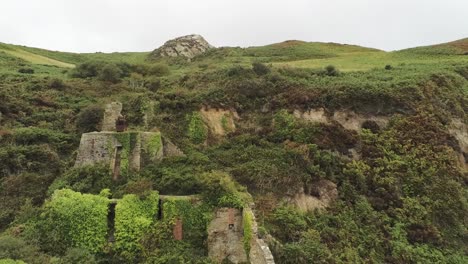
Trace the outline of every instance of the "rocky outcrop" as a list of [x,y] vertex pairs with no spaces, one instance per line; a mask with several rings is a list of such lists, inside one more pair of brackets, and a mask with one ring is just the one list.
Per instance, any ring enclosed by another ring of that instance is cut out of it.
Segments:
[[[352,111],[338,111],[334,113],[334,114],[332,119],[342,125],[346,129],[350,130],[359,131],[363,128],[371,128],[373,126],[377,125],[378,128],[383,128],[387,126],[389,119],[390,118],[382,116],[366,115],[358,114]],[[366,123],[369,124],[369,127],[364,126]]]
[[363,128],[375,129],[386,127],[389,121],[389,117],[384,116],[368,115],[358,114],[353,111],[337,111],[332,114],[327,113],[322,107],[317,109],[310,109],[306,111],[294,110],[293,115],[297,118],[302,119],[309,122],[314,122],[318,123],[329,124],[334,121],[338,123],[346,129],[350,130],[359,131]]
[[457,139],[459,147],[459,161],[462,167],[466,169],[468,169],[468,125],[465,124],[462,120],[458,119],[453,119],[449,125],[449,133],[454,137]]
[[190,59],[201,54],[214,47],[207,42],[202,36],[198,35],[189,35],[185,36],[179,37],[178,38],[167,41],[164,45],[155,50],[150,54],[150,58],[171,57],[184,57]]
[[113,102],[106,105],[105,108],[101,131],[116,131],[116,122],[119,116],[121,116],[122,106],[123,108],[122,103],[118,102]]
[[292,197],[287,199],[289,203],[293,204],[295,206],[300,210],[304,212],[311,211],[315,209],[323,209],[328,207],[331,203],[335,201],[338,197],[337,185],[330,181],[322,179],[315,183],[310,186],[307,190],[301,189]]
[[233,110],[220,109],[208,108],[203,108],[200,110],[200,114],[204,122],[208,128],[211,136],[218,137],[226,135],[227,133],[234,132],[236,128],[234,120],[239,118],[237,112]]

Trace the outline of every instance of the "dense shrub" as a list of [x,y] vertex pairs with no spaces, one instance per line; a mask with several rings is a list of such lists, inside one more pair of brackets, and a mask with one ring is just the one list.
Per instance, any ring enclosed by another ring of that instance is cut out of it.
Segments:
[[30,68],[21,68],[17,71],[20,73],[28,74],[32,74],[34,73],[34,69]]
[[98,131],[100,130],[101,123],[103,119],[104,115],[104,110],[101,106],[93,105],[85,108],[81,110],[76,119],[76,124],[77,130],[83,133],[85,132]]
[[99,80],[108,82],[112,83],[116,83],[119,82],[123,74],[121,70],[117,65],[113,64],[108,64],[104,66],[99,70],[98,78]]
[[264,75],[270,73],[270,71],[271,71],[269,67],[262,63],[256,62],[255,61],[252,65],[252,70],[258,75]]
[[46,263],[49,261],[50,257],[40,252],[38,248],[25,242],[23,239],[6,235],[2,235],[0,238],[0,263],[7,264],[23,264],[21,263],[40,264]]
[[229,174],[218,171],[209,172],[203,173],[199,175],[199,179],[201,186],[202,190],[202,195],[205,202],[212,205],[222,207],[228,207],[243,208],[247,201],[241,192],[239,185],[231,179]]
[[340,74],[339,71],[336,67],[332,65],[327,65],[329,66],[325,67],[325,74],[329,76],[338,76]]
[[90,165],[73,168],[71,168],[65,172],[62,176],[58,178],[49,186],[48,193],[51,195],[54,191],[65,188],[68,188],[78,192],[86,193],[99,194],[102,189],[109,188],[113,186],[112,177],[111,177],[108,164],[99,164],[95,165]]

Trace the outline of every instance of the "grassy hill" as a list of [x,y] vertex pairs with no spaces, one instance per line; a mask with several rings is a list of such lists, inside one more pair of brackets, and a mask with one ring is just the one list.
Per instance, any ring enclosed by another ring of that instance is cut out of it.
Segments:
[[[206,225],[219,207],[248,207],[253,200],[260,234],[271,244],[276,263],[467,263],[468,175],[464,161],[468,156],[464,142],[468,120],[468,59],[465,40],[392,52],[344,44],[290,41],[259,47],[224,47],[211,50],[189,61],[184,58],[148,59],[150,52],[104,53],[69,53],[0,43],[0,258],[21,259],[28,263],[71,263],[78,258],[93,263],[208,263]],[[105,104],[120,100],[131,131],[158,131],[186,154],[182,157],[167,158],[145,167],[138,173],[127,169],[119,182],[111,182],[108,164],[74,168],[81,133],[100,130]],[[194,212],[191,202],[168,204],[166,209],[177,215],[180,205],[187,217],[183,241],[173,241],[172,234],[174,219],[153,221],[155,204],[150,198],[153,189],[164,195],[195,195],[200,199]],[[121,223],[138,231],[125,234],[117,246],[106,239],[108,229],[106,204],[110,195],[115,199],[124,199],[128,204],[119,210],[127,211],[128,217]],[[329,190],[323,187],[325,181],[338,195],[327,207],[319,210],[304,210],[296,203],[327,199]],[[99,232],[84,232],[94,228],[94,221],[99,222]],[[83,205],[83,209],[67,210],[71,204]],[[81,217],[87,218],[86,224],[73,223]],[[83,212],[95,212],[92,218]]]

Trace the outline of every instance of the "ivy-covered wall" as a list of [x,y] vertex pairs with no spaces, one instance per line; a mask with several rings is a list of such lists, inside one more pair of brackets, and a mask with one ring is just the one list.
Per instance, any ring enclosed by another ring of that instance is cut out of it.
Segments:
[[141,238],[150,227],[154,220],[158,212],[159,194],[155,191],[153,191],[145,197],[138,197],[137,195],[131,194],[125,195],[117,204],[115,210],[115,250],[121,254],[124,257],[130,260],[134,258],[142,249],[139,241]]
[[[44,213],[42,216],[46,223],[51,223],[50,230],[55,236],[59,237],[61,242],[66,244],[70,247],[78,247],[83,248],[95,253],[102,251],[107,242],[107,225],[108,205],[110,201],[107,197],[98,195],[84,194],[67,189],[57,190],[53,193],[51,200],[46,203],[44,207]],[[44,230],[47,232],[47,228]]]
[[207,227],[209,222],[212,218],[212,214],[210,208],[206,204],[196,203],[189,198],[185,197],[178,198],[174,197],[165,198],[162,205],[163,220],[173,224],[177,218],[181,219],[183,224],[183,236],[185,240],[195,244],[202,244],[207,235]]
[[163,152],[163,146],[160,132],[147,132],[130,131],[126,132],[99,132],[85,133],[82,136],[75,166],[92,165],[98,163],[108,163],[112,171],[115,156],[116,146],[120,145],[122,148],[120,154],[120,174],[125,175],[132,170],[138,171],[143,166],[162,158]]

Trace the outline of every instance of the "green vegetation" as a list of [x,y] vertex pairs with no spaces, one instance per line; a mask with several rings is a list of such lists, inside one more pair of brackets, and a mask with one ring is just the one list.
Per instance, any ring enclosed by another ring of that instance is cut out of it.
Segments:
[[242,220],[243,226],[243,241],[244,249],[248,257],[251,247],[251,241],[253,237],[253,217],[251,212],[249,211],[244,211],[243,214],[243,222]]
[[196,144],[200,144],[204,142],[207,138],[208,134],[208,130],[202,119],[201,115],[197,112],[193,112],[190,118],[190,120],[188,130],[189,137],[192,141],[192,142]]
[[139,197],[133,194],[126,195],[117,203],[115,210],[115,241],[116,239],[115,250],[121,254],[125,259],[132,260],[137,258],[138,254],[142,249],[139,243],[140,238],[147,232],[152,223],[158,211],[158,206],[159,196],[157,192],[151,192],[144,197]]
[[93,253],[101,252],[107,242],[107,213],[109,201],[106,197],[88,194],[83,194],[66,189],[54,191],[50,201],[45,204],[44,211],[39,220],[37,230],[40,231],[39,235],[41,240],[44,241],[44,245],[52,246],[54,251],[65,250],[71,247],[80,247],[88,250]]
[[[179,58],[149,59],[149,52],[74,54],[0,43],[0,263],[209,263],[206,231],[216,209],[220,207],[244,208],[254,203],[260,234],[271,247],[277,263],[467,263],[468,174],[462,162],[467,156],[462,139],[468,120],[468,40],[464,39],[446,44],[389,52],[349,45],[289,41],[262,47],[213,49],[189,61]],[[121,101],[129,130],[115,136],[122,145],[121,160],[122,178],[114,183],[109,173],[109,163],[74,168],[81,133],[99,131],[103,116],[103,105],[113,101]],[[227,116],[221,117],[219,125],[228,133],[215,139],[200,112],[202,108],[236,111],[235,128],[231,128]],[[323,202],[327,197],[322,182],[335,183],[337,196],[325,209],[300,211],[292,201],[296,194]],[[129,158],[139,139],[142,145],[142,159],[149,162],[138,173],[130,169]],[[250,249],[253,215],[244,214],[243,245],[247,253]],[[182,219],[184,234],[183,241],[174,241],[172,232],[176,218]],[[154,158],[167,153],[169,140],[184,152],[185,156]],[[357,131],[346,129],[343,122],[356,122]],[[116,201],[114,224],[109,204]],[[154,132],[140,139],[137,131]],[[159,194],[166,195],[160,205]],[[340,114],[350,114],[339,121]],[[454,124],[461,124],[458,133]],[[321,119],[317,123],[306,119]]]

